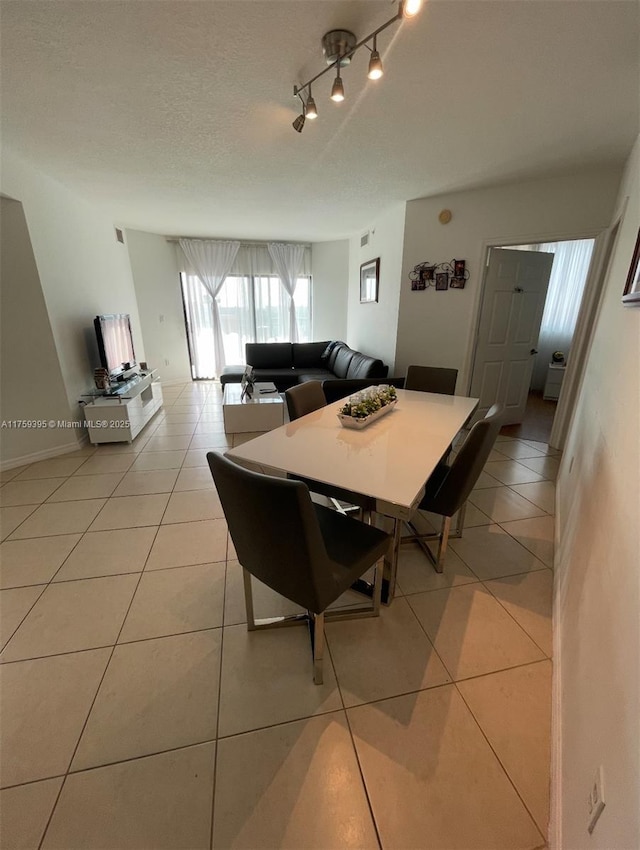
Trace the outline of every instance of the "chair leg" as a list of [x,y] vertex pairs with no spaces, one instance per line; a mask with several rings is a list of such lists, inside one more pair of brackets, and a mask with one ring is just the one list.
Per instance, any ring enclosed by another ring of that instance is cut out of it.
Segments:
[[324,613],[313,615],[313,663],[314,669],[313,678],[316,685],[323,685],[323,671],[324,639]]
[[251,577],[251,575],[243,566],[243,578],[244,586],[245,604],[247,620],[247,627],[249,631],[256,630],[257,626],[256,625],[254,613]]
[[441,532],[439,540],[438,553],[435,566],[436,572],[441,573],[443,572],[444,561],[446,554],[451,524],[451,517],[443,516],[442,521]]
[[453,538],[461,538],[463,533],[467,502],[465,502],[462,506],[458,512],[455,530],[449,536]]

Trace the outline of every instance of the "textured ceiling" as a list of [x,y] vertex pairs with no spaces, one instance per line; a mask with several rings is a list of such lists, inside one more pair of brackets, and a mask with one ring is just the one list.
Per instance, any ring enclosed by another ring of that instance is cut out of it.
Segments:
[[392,15],[397,7],[389,2],[233,0],[229,2],[176,0],[2,0],[2,140],[25,158],[108,211],[114,220],[126,226],[167,234],[325,240],[344,237],[367,227],[381,209],[404,200],[522,177],[529,177],[625,159],[638,132],[639,6],[637,0],[430,0],[417,18],[389,28],[378,41],[387,73],[377,84],[366,80],[367,51],[361,49],[343,75],[347,99],[339,106],[328,100],[331,72],[313,87],[320,117],[297,134],[290,125],[299,111],[292,94],[293,82],[303,82],[323,67],[319,39],[330,28],[349,28],[361,38]]

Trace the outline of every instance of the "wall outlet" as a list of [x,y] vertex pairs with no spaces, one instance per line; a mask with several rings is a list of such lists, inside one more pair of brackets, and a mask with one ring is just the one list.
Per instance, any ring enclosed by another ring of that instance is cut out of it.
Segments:
[[597,821],[605,806],[604,792],[603,769],[602,765],[600,765],[593,780],[588,798],[588,831],[591,835],[595,827]]
[[170,363],[169,359],[165,358],[164,361],[164,365],[169,367]]

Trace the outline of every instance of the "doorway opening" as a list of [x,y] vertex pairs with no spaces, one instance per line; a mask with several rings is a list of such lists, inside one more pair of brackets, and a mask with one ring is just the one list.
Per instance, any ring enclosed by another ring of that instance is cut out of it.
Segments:
[[[490,248],[486,282],[480,314],[491,312],[494,317],[488,334],[498,342],[495,333],[501,322],[496,321],[498,302],[495,289],[503,299],[501,308],[511,315],[501,324],[513,334],[512,346],[503,346],[501,370],[505,377],[507,403],[512,396],[511,415],[502,431],[504,435],[543,442],[549,441],[565,371],[571,352],[571,346],[595,245],[595,238],[502,246]],[[494,278],[504,277],[500,270],[511,265],[503,260],[513,251],[523,252],[519,278],[513,287],[513,294],[497,279],[494,288],[490,285],[492,262],[500,262],[500,269],[494,271]],[[486,376],[495,364],[488,365],[494,358],[490,352],[484,353],[484,364],[478,356],[482,340],[479,334],[473,380],[479,385],[486,382],[475,376],[483,368]],[[543,265],[527,263],[526,256],[545,254],[551,262],[551,268],[545,272]],[[532,288],[536,289],[538,301],[534,303]],[[531,295],[529,304],[522,300],[527,294]],[[543,279],[546,273],[548,285]]]

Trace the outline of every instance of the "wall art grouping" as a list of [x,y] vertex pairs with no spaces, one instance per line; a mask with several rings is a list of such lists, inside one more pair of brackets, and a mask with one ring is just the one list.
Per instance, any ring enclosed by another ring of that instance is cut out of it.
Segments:
[[409,275],[412,291],[423,291],[431,287],[438,291],[443,291],[449,289],[463,289],[469,276],[465,260],[454,259],[447,263],[431,263],[427,261],[417,264]]

